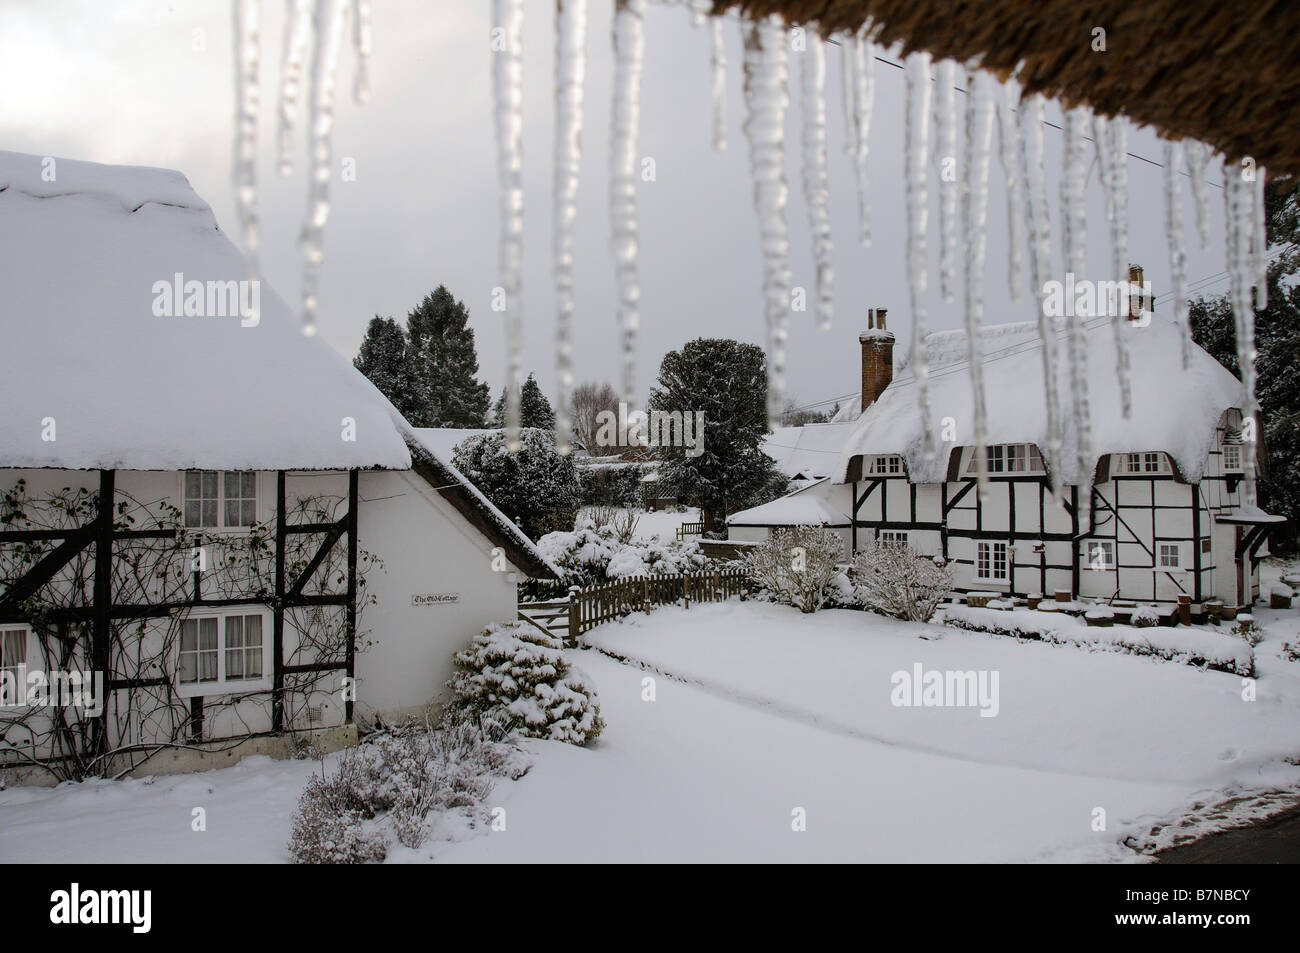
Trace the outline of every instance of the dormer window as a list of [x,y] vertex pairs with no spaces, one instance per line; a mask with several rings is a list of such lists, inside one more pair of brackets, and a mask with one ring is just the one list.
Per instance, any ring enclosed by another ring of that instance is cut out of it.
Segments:
[[[989,473],[1044,473],[1045,469],[1038,447],[1033,444],[1008,444],[986,446],[987,469]],[[977,457],[972,453],[967,473],[974,475],[977,471]]]
[[1222,449],[1222,459],[1224,471],[1228,473],[1239,473],[1243,471],[1241,445],[1237,444],[1225,444]]
[[873,476],[892,475],[901,475],[904,471],[901,456],[897,455],[881,455],[868,458],[866,473]]
[[1162,473],[1167,472],[1164,454],[1159,452],[1140,452],[1119,455],[1120,466],[1119,471],[1127,474],[1154,473]]

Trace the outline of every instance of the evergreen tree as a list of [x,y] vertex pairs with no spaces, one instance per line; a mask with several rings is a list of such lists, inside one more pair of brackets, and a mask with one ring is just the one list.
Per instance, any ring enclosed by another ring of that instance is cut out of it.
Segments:
[[553,433],[548,429],[524,428],[521,432],[521,449],[515,453],[506,453],[504,434],[497,432],[472,435],[455,447],[452,458],[453,465],[526,534],[534,540],[550,532],[572,529],[580,501],[581,492],[573,455],[559,455]]
[[[520,405],[521,427],[530,427],[546,429],[555,427],[555,417],[552,407],[535,379],[535,375],[530,373],[520,388]],[[490,417],[490,424],[499,429],[505,427],[505,411],[506,389],[504,388],[494,405]]]
[[406,354],[407,346],[406,331],[391,317],[384,318],[376,315],[369,323],[358,354],[353,363],[394,405],[412,423],[421,410],[407,376]]
[[[1260,506],[1270,512],[1286,516],[1289,522],[1277,528],[1269,538],[1272,550],[1294,552],[1300,523],[1300,376],[1293,371],[1300,359],[1300,287],[1292,278],[1300,269],[1300,203],[1293,178],[1269,178],[1265,194],[1266,234],[1272,261],[1268,270],[1268,307],[1256,314],[1257,374],[1257,396],[1260,407],[1259,434],[1263,444],[1268,472],[1261,472],[1258,487]],[[1234,318],[1228,295],[1211,298],[1199,298],[1191,303],[1190,316],[1193,340],[1240,378]]]
[[416,410],[408,418],[414,426],[437,427],[482,427],[489,402],[488,386],[476,379],[479,367],[476,355],[474,332],[468,325],[469,314],[463,303],[455,299],[445,286],[440,285],[408,314],[406,360],[409,385]]
[[684,503],[701,507],[706,531],[718,529],[727,514],[770,500],[784,492],[786,478],[776,470],[774,461],[760,449],[768,430],[766,410],[767,377],[764,353],[759,347],[727,339],[700,339],[689,342],[679,351],[670,351],[664,358],[649,400],[650,410],[704,412],[703,453],[690,457],[687,447],[658,446],[654,452],[660,463],[660,479]]

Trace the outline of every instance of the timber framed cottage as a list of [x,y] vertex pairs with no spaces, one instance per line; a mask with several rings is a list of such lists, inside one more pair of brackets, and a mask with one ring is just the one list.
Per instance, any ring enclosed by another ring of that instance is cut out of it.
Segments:
[[[1080,464],[1070,394],[1062,385],[1059,397],[1065,423],[1061,453],[1047,453],[1042,354],[1035,322],[983,328],[984,372],[988,419],[987,488],[977,486],[966,337],[960,330],[931,333],[924,343],[931,384],[931,424],[938,452],[928,460],[923,451],[923,424],[907,356],[896,356],[884,309],[871,311],[870,327],[860,334],[862,400],[830,423],[782,430],[779,446],[807,448],[795,465],[801,474],[820,465],[821,479],[785,497],[728,517],[729,538],[757,541],[779,526],[814,524],[833,528],[843,540],[846,558],[873,539],[898,541],[951,563],[956,589],[1023,595],[1068,590],[1076,596],[1170,602],[1184,595],[1197,603],[1216,597],[1231,605],[1248,605],[1259,595],[1259,570],[1270,526],[1283,520],[1242,503],[1243,456],[1241,388],[1235,377],[1192,342],[1188,368],[1183,369],[1181,332],[1161,317],[1121,324],[1132,360],[1132,413],[1125,420],[1115,379],[1115,331],[1109,318],[1093,319],[1085,327],[1093,453]],[[1060,460],[1062,491],[1059,503],[1052,490],[1051,460]],[[1064,328],[1059,328],[1059,353],[1065,353]]]
[[551,577],[556,571],[512,524],[416,434],[371,383],[319,338],[303,336],[289,307],[270,290],[247,287],[244,257],[218,228],[213,213],[179,173],[0,153],[0,321],[8,346],[0,421],[0,685],[9,689],[0,716],[0,768],[35,781],[112,774],[143,767],[152,772],[213,766],[248,753],[285,753],[298,735],[328,745],[347,743],[365,720],[417,711],[438,698],[451,672],[451,655],[489,622],[516,616],[516,581],[520,575]]

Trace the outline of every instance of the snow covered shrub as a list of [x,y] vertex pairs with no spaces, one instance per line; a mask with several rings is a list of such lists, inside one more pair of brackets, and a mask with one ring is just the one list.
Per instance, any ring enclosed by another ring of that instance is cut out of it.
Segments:
[[884,614],[911,621],[928,621],[952,588],[952,576],[948,569],[931,557],[921,555],[902,543],[876,541],[858,554],[854,564],[854,585],[860,601],[866,606]]
[[586,519],[603,535],[611,536],[620,543],[627,544],[634,540],[636,529],[640,521],[639,515],[634,511],[616,506],[591,506],[579,514],[578,526]]
[[527,584],[521,590],[528,596],[543,598],[562,595],[569,586],[587,587],[630,576],[695,572],[708,568],[711,562],[701,552],[697,541],[667,541],[636,539],[620,541],[620,530],[609,524],[597,526],[587,513],[578,519],[575,531],[550,533],[537,540],[537,549],[565,574],[562,584],[540,582]]
[[492,740],[475,724],[447,720],[436,729],[427,724],[407,723],[373,736],[356,748],[342,752],[335,774],[312,775],[304,789],[291,826],[290,853],[298,863],[358,863],[385,859],[388,843],[383,827],[390,826],[401,844],[415,849],[426,839],[428,815],[460,808],[472,809],[490,794],[494,776],[518,777],[528,769],[515,748]]
[[1300,643],[1283,642],[1281,646],[1280,657],[1290,661],[1295,661],[1300,662]]
[[759,587],[767,592],[775,600],[798,608],[805,613],[815,612],[824,605],[831,593],[843,547],[841,539],[834,531],[817,525],[775,528],[769,538],[745,555],[744,566]]
[[534,539],[552,531],[572,526],[579,504],[580,490],[572,456],[557,453],[553,431],[537,428],[524,428],[520,433],[522,448],[516,453],[508,453],[503,432],[493,431],[474,435],[461,442],[453,452],[452,463],[508,517],[516,521],[525,534]]
[[1251,615],[1243,614],[1238,617],[1231,630],[1232,634],[1247,641],[1253,647],[1263,640],[1263,630]]
[[492,623],[454,658],[455,675],[448,684],[455,694],[451,705],[453,717],[470,720],[493,719],[521,735],[562,741],[582,746],[598,737],[605,724],[600,717],[598,697],[581,672],[570,667],[563,657],[561,641],[521,622]]
[[1131,624],[1135,627],[1142,628],[1158,626],[1160,616],[1158,611],[1154,607],[1142,606],[1133,610],[1131,614]]
[[577,471],[581,488],[581,499],[584,504],[601,505],[620,507],[636,507],[642,503],[642,479],[649,471],[651,464],[635,462],[616,461],[608,463],[590,463],[578,466]]

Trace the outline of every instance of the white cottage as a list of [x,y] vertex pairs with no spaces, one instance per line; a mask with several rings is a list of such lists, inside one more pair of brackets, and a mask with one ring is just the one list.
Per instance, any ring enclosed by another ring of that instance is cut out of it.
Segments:
[[[36,779],[128,769],[182,770],[254,752],[283,752],[294,734],[344,744],[363,720],[417,711],[443,693],[452,655],[488,622],[515,618],[518,576],[554,576],[555,570],[519,531],[411,428],[370,382],[319,338],[304,337],[290,308],[266,286],[247,286],[243,255],[218,229],[213,213],[179,173],[0,153],[0,325],[6,341],[0,421],[0,681],[12,689],[0,714],[0,762]],[[13,695],[12,686],[43,680],[70,690],[89,684],[79,706],[58,707],[59,692]]]
[[[1117,385],[1115,332],[1109,319],[1093,319],[1086,330],[1092,453],[1081,466],[1072,422],[1072,396],[1062,381],[1058,397],[1067,417],[1061,459],[1062,501],[1055,501],[1043,450],[1047,434],[1042,351],[1035,323],[992,326],[983,329],[984,373],[988,412],[987,459],[990,485],[982,492],[976,484],[970,371],[964,331],[929,334],[925,346],[931,384],[930,423],[938,452],[927,460],[915,381],[907,355],[894,356],[894,340],[881,309],[861,335],[862,401],[825,428],[848,424],[826,477],[784,498],[728,517],[731,539],[763,540],[774,527],[812,523],[832,528],[843,537],[846,558],[870,539],[889,538],[951,562],[957,588],[1023,595],[1065,589],[1076,595],[1161,601],[1221,599],[1230,604],[1249,604],[1259,593],[1259,570],[1269,527],[1282,519],[1242,504],[1243,453],[1240,385],[1232,375],[1194,343],[1184,370],[1180,331],[1160,317],[1120,326],[1132,358],[1132,414],[1124,419]],[[1065,328],[1058,331],[1059,359],[1065,361]]]

